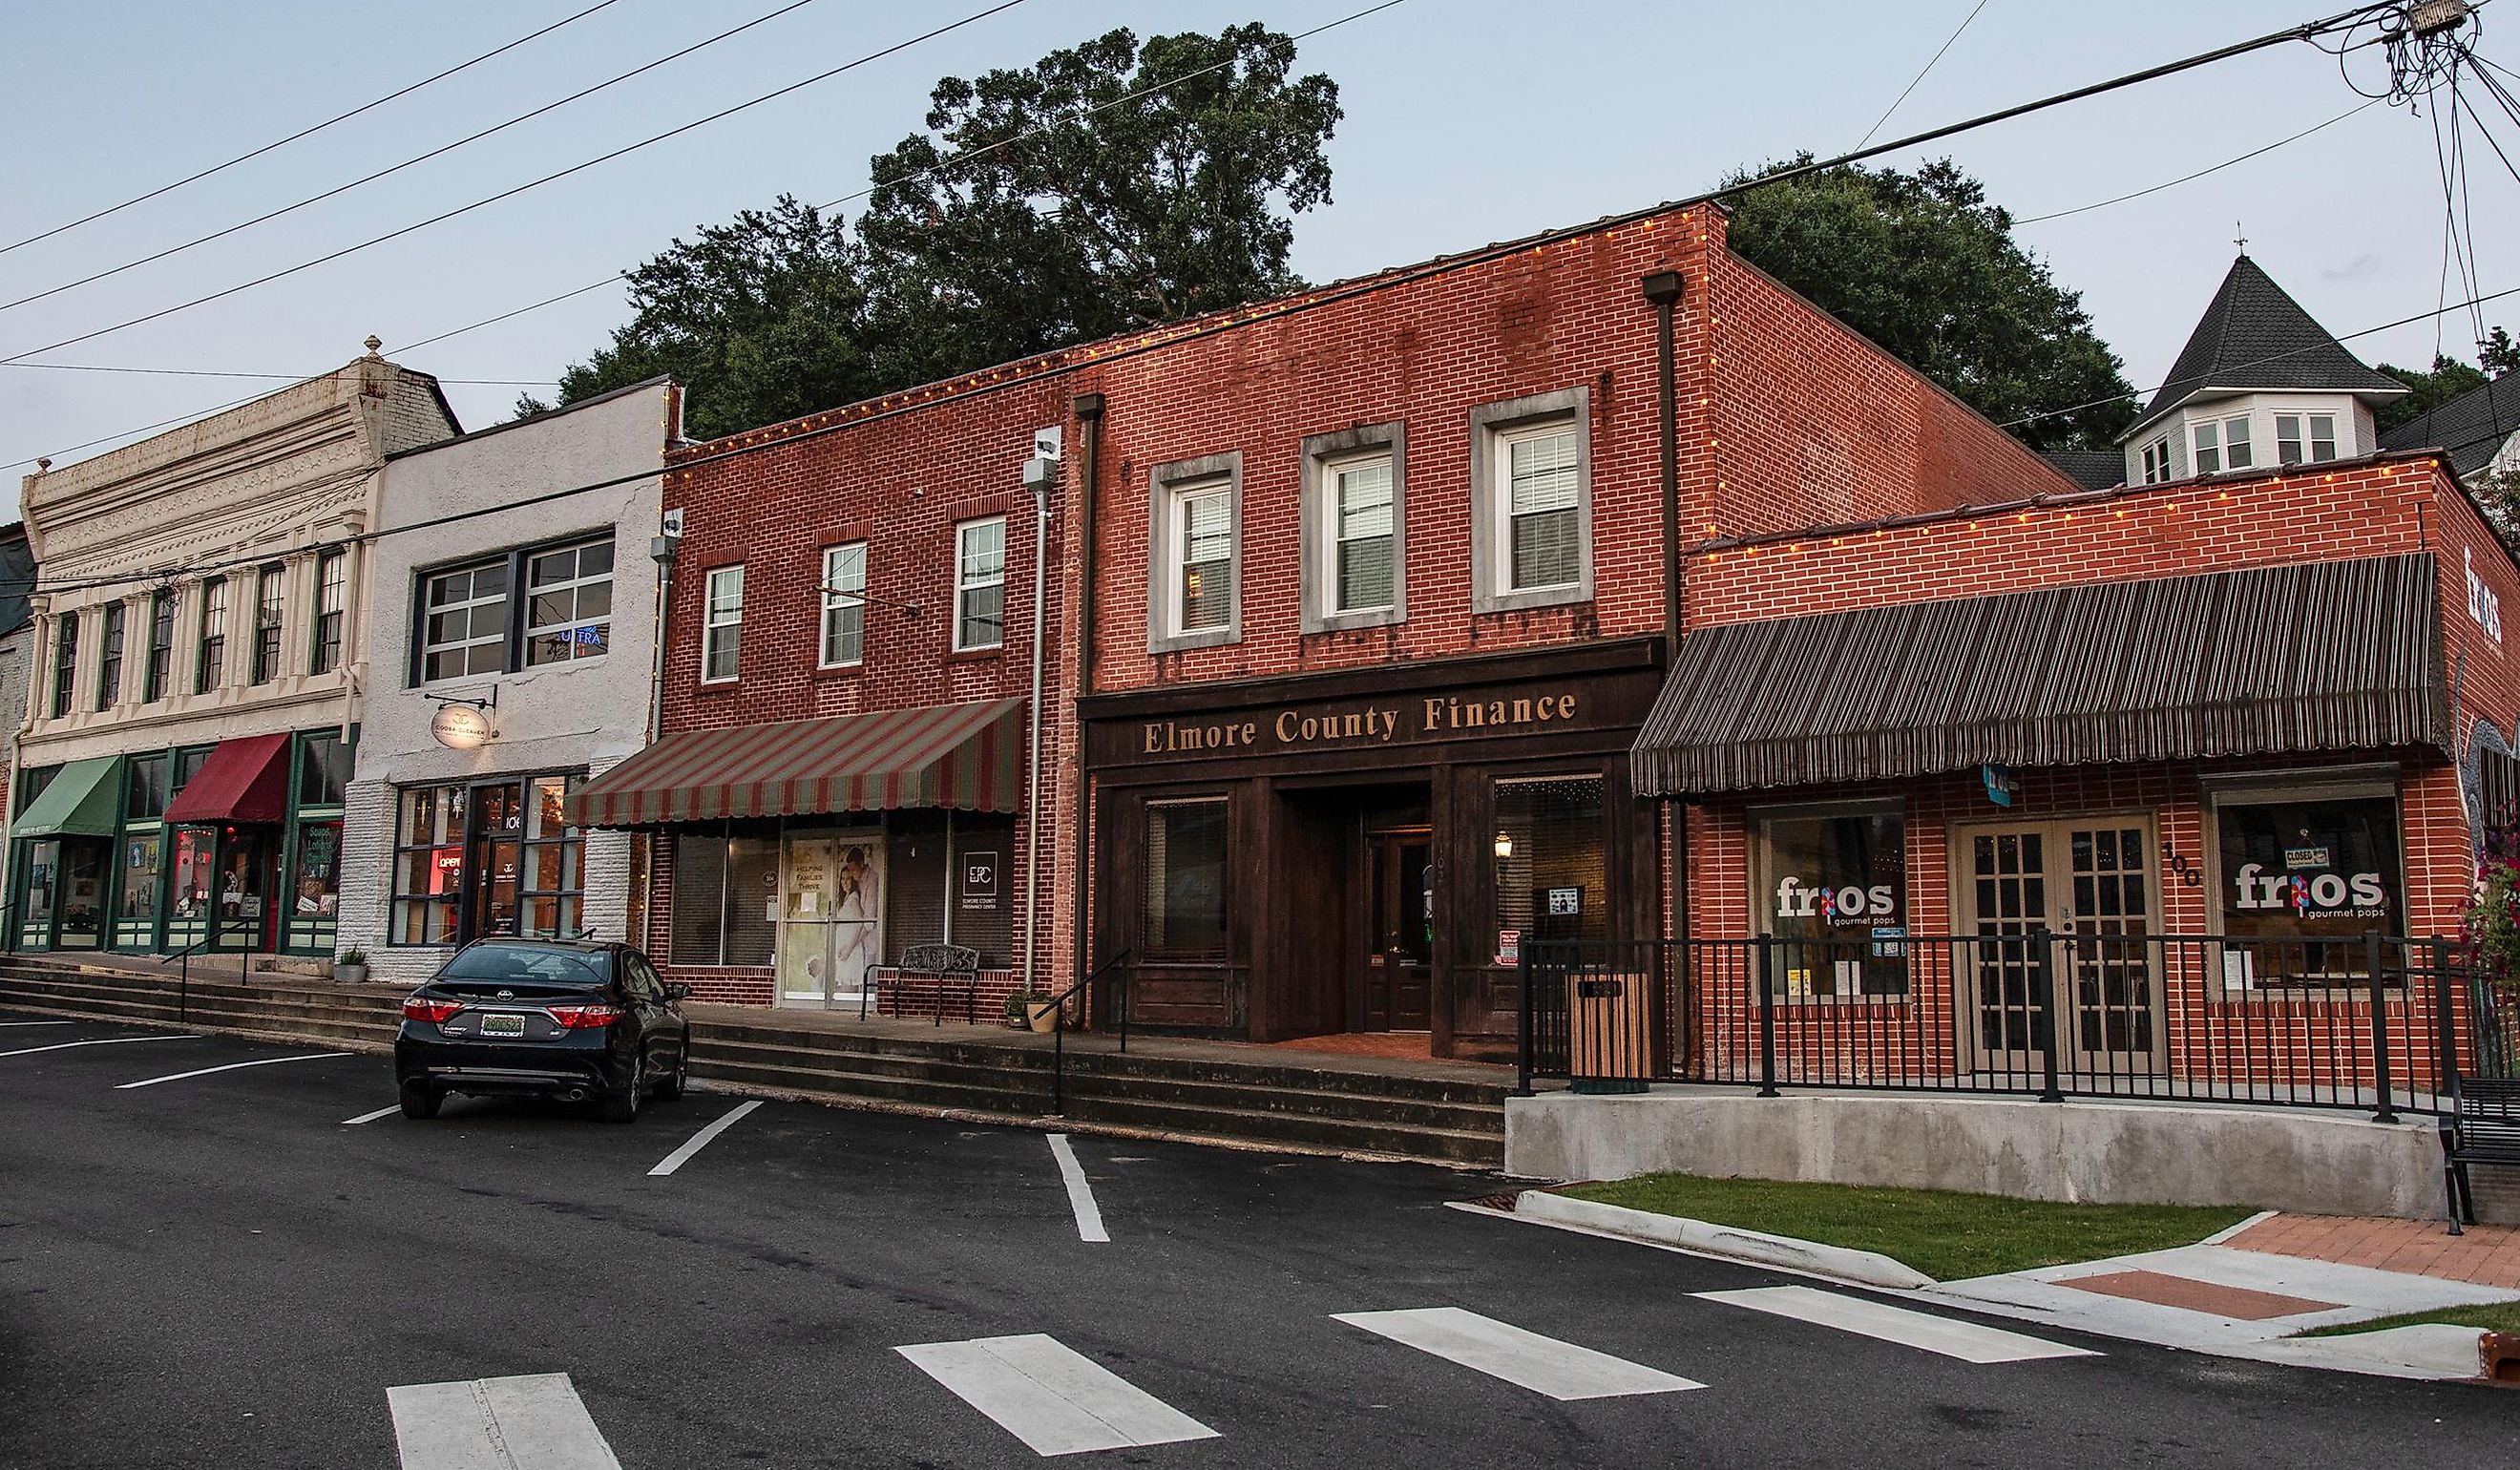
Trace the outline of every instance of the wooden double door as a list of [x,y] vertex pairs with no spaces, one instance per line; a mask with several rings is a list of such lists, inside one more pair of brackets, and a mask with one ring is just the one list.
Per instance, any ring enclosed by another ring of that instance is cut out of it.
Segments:
[[1369,1031],[1422,1031],[1430,1029],[1433,963],[1434,874],[1431,827],[1407,827],[1366,833],[1366,958],[1359,1029]]
[[[2126,1074],[2157,1070],[2162,1058],[2160,958],[2149,939],[2158,931],[2153,828],[2149,816],[2122,815],[1961,827],[1957,833],[1955,869],[1962,877],[1958,934],[1970,942],[1955,959],[1955,979],[1969,987],[1965,1004],[1980,1064],[2002,1071],[2035,1070],[2042,1064],[2045,1012],[2057,1011],[2060,1062],[2065,1068]],[[2043,947],[2030,939],[2043,931],[2061,940]]]

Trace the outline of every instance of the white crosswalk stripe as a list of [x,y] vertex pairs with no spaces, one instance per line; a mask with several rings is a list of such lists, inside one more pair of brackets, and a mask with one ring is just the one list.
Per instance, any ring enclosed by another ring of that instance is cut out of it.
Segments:
[[564,1372],[396,1387],[386,1390],[402,1470],[621,1470],[618,1462]]
[[1217,1433],[1047,1335],[1035,1334],[898,1347],[895,1351],[1043,1456],[1144,1447],[1219,1437]]
[[1700,1298],[1842,1330],[1980,1364],[2103,1355],[2021,1334],[1810,1287],[1779,1286],[1697,1294]]
[[1335,1319],[1559,1401],[1677,1392],[1706,1387],[1701,1383],[1543,1335],[1457,1308],[1426,1309],[1333,1314]]

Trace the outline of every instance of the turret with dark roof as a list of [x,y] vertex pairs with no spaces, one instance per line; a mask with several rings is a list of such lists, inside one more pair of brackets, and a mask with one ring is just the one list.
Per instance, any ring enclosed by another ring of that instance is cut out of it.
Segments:
[[2362,364],[2246,254],[2237,257],[2159,391],[2138,419],[2119,436],[2123,443],[2144,433],[2165,417],[2189,403],[2252,392],[2342,392],[2368,403],[2407,394],[2407,385]]

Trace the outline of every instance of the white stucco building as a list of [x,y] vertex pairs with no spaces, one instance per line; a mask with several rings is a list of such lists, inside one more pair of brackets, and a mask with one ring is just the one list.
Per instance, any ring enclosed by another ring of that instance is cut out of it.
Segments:
[[651,543],[659,526],[660,457],[679,432],[680,386],[661,378],[556,411],[393,456],[385,468],[379,539],[365,601],[373,645],[363,726],[347,795],[339,946],[364,950],[377,979],[423,979],[460,943],[498,933],[630,935],[635,851],[630,833],[566,827],[560,809],[567,790],[643,747],[651,729],[658,579]]
[[386,456],[459,432],[435,379],[386,361],[371,350],[337,371],[132,445],[24,477],[22,509],[32,554],[46,577],[35,602],[36,649],[16,752],[9,943],[18,948],[171,951],[195,945],[327,958],[334,953],[342,802],[368,652],[360,611]]

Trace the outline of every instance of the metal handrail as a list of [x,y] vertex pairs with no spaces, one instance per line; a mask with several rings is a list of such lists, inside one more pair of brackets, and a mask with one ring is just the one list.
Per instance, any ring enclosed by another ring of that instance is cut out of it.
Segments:
[[217,913],[214,906],[206,920],[205,932],[202,938],[179,951],[158,958],[156,962],[161,965],[180,959],[178,1024],[188,1024],[189,999],[189,962],[192,956],[214,944],[221,937],[223,916]]
[[1115,987],[1114,994],[1118,1025],[1118,1051],[1126,1054],[1128,1035],[1128,998],[1125,977],[1135,956],[1125,949],[1044,1002],[1025,1002],[1027,1020],[1033,1007],[1046,1004],[1054,1008],[1054,1057],[1052,1116],[1063,1116],[1064,1091],[1064,1036],[1067,1029],[1066,1002],[1073,997],[1088,996],[1078,1006],[1081,1017],[1087,1012],[1092,989],[1104,977],[1118,970],[1124,977]]

